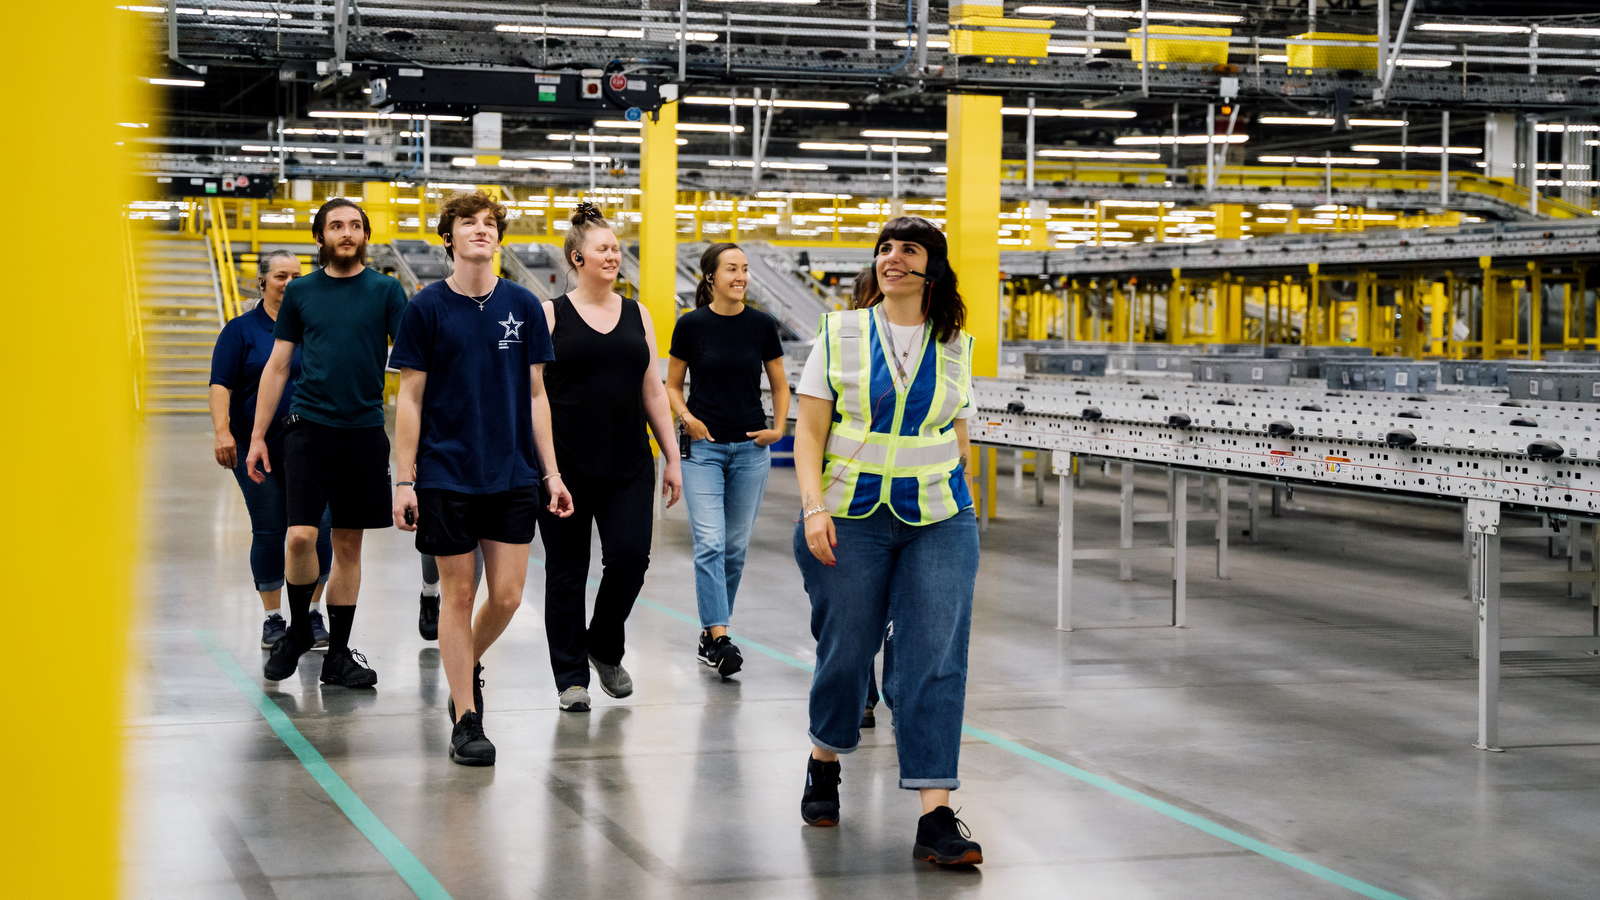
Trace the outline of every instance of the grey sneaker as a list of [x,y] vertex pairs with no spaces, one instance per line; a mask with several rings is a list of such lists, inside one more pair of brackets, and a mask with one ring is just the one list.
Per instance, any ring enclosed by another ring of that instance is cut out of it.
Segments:
[[590,654],[589,661],[599,677],[601,686],[605,693],[614,698],[623,698],[629,696],[633,691],[633,684],[631,678],[625,669],[620,665],[611,665],[602,663]]
[[590,710],[590,696],[586,687],[580,686],[572,686],[562,691],[559,696],[559,706],[562,711],[583,712]]

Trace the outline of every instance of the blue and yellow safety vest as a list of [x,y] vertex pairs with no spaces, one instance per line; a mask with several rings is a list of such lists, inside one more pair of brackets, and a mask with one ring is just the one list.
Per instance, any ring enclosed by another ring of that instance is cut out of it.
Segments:
[[908,524],[925,525],[943,521],[972,506],[955,431],[955,414],[969,403],[972,337],[963,331],[944,344],[933,342],[925,330],[910,384],[902,387],[891,371],[891,357],[879,317],[870,308],[825,313],[818,338],[827,347],[828,379],[836,397],[833,422],[824,452],[824,505],[833,517],[864,519],[885,503],[895,516]]

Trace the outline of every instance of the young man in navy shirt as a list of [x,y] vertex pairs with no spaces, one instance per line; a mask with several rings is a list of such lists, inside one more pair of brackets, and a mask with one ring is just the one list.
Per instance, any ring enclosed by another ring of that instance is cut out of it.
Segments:
[[[495,276],[492,263],[508,220],[505,207],[481,191],[456,195],[441,209],[438,230],[454,263],[454,274],[417,292],[406,310],[390,361],[402,373],[395,420],[399,477],[391,514],[396,527],[417,533],[416,549],[436,559],[443,594],[437,631],[440,655],[450,689],[449,715],[454,726],[448,756],[460,765],[493,766],[496,750],[483,731],[482,656],[505,629],[521,601],[543,484],[551,514],[569,517],[573,506],[557,467],[542,368],[555,357],[539,299],[523,287]],[[473,621],[475,552],[481,548],[489,598]]]
[[376,684],[377,674],[349,644],[361,576],[363,530],[390,527],[389,442],[384,428],[383,389],[388,340],[396,334],[407,302],[399,281],[364,266],[370,225],[363,209],[344,197],[324,203],[313,218],[312,233],[319,246],[323,269],[290,282],[274,328],[275,347],[262,374],[246,469],[253,482],[262,483],[272,466],[266,443],[297,346],[301,351],[301,367],[286,423],[284,465],[287,472],[288,543],[285,587],[291,611],[288,635],[276,644],[264,666],[264,678],[278,682],[294,673],[301,655],[313,645],[308,606],[320,571],[314,546],[324,510],[331,512],[333,563],[326,593],[330,643],[320,673],[322,683],[366,688]]

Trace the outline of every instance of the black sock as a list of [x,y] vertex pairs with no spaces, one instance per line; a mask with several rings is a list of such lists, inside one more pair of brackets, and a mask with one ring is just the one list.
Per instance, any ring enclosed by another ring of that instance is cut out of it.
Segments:
[[287,604],[290,612],[289,633],[304,647],[310,647],[313,642],[313,635],[309,613],[311,601],[317,585],[313,582],[305,585],[286,584]]
[[326,609],[328,614],[330,635],[329,644],[329,651],[348,649],[356,609],[356,605],[342,606],[327,605]]

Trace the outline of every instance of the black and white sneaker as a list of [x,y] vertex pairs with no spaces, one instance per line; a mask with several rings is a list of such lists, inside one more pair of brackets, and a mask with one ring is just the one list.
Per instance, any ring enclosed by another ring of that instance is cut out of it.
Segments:
[[841,765],[838,761],[824,762],[808,756],[806,784],[802,799],[802,817],[806,824],[819,827],[834,827],[840,821],[839,786],[841,779]]
[[739,649],[726,634],[714,640],[712,652],[714,661],[712,665],[723,678],[727,678],[739,672],[742,667],[742,655]]
[[[484,669],[481,662],[474,665],[473,682],[473,695],[474,707],[481,720],[484,710],[484,704],[482,692],[484,681],[481,676]],[[447,702],[449,719],[453,724],[456,720],[456,709],[452,695]]]
[[983,862],[981,847],[977,842],[970,840],[971,832],[949,807],[942,805],[919,819],[916,840],[913,851],[914,858],[943,865],[977,865]]
[[275,643],[263,667],[264,679],[271,681],[281,681],[293,675],[297,668],[299,659],[309,648],[297,638],[293,631],[289,631]]
[[420,595],[418,626],[420,636],[427,641],[436,641],[438,637],[438,625],[440,609],[440,596]]
[[716,664],[712,656],[714,645],[713,640],[710,635],[709,630],[702,630],[699,638],[698,649],[698,658],[700,662],[708,667],[715,668]]
[[481,718],[475,711],[468,710],[454,724],[449,751],[450,759],[459,765],[470,766],[491,766],[495,764],[496,752],[494,745],[485,736]]
[[366,657],[358,651],[348,648],[330,649],[324,659],[320,680],[324,683],[354,688],[373,687],[377,682],[377,674],[367,663]]
[[261,645],[262,649],[270,650],[287,634],[288,626],[281,614],[274,612],[265,617],[262,632]]

